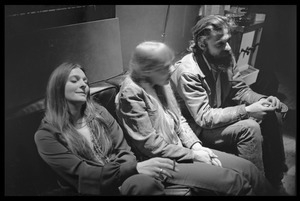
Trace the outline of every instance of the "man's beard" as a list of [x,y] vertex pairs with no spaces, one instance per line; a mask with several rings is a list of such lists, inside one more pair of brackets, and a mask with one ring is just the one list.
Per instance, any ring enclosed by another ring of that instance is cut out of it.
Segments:
[[232,50],[226,51],[221,52],[220,55],[215,56],[211,55],[208,49],[206,49],[203,53],[203,54],[209,63],[212,64],[218,68],[223,70],[228,68],[232,66],[234,57]]

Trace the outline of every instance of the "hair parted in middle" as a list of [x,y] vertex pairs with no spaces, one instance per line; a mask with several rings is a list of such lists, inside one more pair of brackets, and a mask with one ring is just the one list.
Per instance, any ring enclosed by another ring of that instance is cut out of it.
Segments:
[[105,119],[99,114],[99,106],[90,97],[89,92],[87,95],[87,101],[82,105],[81,110],[82,116],[86,117],[87,124],[98,143],[102,145],[96,154],[90,146],[87,141],[75,128],[74,123],[72,120],[65,94],[65,87],[69,76],[72,70],[78,68],[85,72],[82,66],[76,63],[64,62],[55,69],[50,76],[49,79],[46,92],[45,105],[46,110],[44,119],[43,120],[54,127],[58,131],[57,136],[62,143],[63,143],[74,153],[99,163],[104,164],[108,162],[108,159],[113,149],[111,140],[109,136],[108,129]]
[[193,51],[194,53],[198,51],[202,51],[198,46],[198,45],[199,40],[201,44],[206,42],[205,41],[210,38],[212,32],[221,32],[225,29],[228,29],[229,33],[236,27],[236,25],[233,19],[225,16],[217,15],[209,15],[200,19],[196,24],[191,30],[193,38],[190,42],[190,45],[188,49],[189,51]]
[[174,57],[174,53],[172,49],[171,49],[165,44],[161,42],[155,41],[145,41],[136,46],[136,47],[132,55],[129,65],[130,70],[132,78],[137,81],[138,80],[144,80],[149,76],[149,72],[152,72],[158,70],[162,67],[172,64]]

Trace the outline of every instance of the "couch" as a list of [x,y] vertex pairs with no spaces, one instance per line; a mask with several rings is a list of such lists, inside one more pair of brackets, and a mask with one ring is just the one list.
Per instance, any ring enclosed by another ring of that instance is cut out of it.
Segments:
[[[60,187],[58,178],[54,171],[42,160],[38,154],[34,140],[34,135],[44,114],[44,99],[42,98],[22,107],[18,108],[14,111],[6,113],[5,118],[5,195],[10,196],[18,196],[22,195],[31,196],[69,196],[80,195],[76,193]],[[115,111],[115,97],[119,90],[120,84],[126,75],[122,74],[111,79],[91,84],[91,98],[102,105],[117,119]],[[170,186],[166,189],[168,195],[192,195],[192,189],[178,185]]]

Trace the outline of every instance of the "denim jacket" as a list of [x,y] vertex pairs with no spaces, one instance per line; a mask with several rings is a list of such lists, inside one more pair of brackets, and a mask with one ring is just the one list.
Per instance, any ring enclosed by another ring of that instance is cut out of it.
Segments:
[[[164,157],[188,162],[193,160],[193,153],[190,148],[197,142],[202,143],[193,132],[180,112],[180,132],[178,133],[178,137],[182,145],[171,143],[167,141],[162,137],[164,135],[155,127],[158,116],[158,108],[157,101],[140,86],[133,81],[129,75],[123,82],[119,92],[116,97],[116,112],[120,123],[125,129],[124,135],[128,135],[128,141],[136,155],[141,160],[145,160],[154,157]],[[165,89],[169,97],[167,98],[175,98],[170,85],[166,85]]]
[[249,117],[244,107],[253,103],[266,96],[257,93],[250,89],[250,87],[243,81],[241,77],[236,76],[237,70],[236,66],[229,68],[225,72],[221,72],[221,105],[218,109],[214,106],[215,88],[215,83],[212,74],[202,56],[202,55],[197,58],[197,62],[193,52],[185,56],[174,65],[175,69],[171,77],[171,84],[177,96],[176,97],[179,101],[182,110],[187,110],[187,116],[191,115],[193,119],[201,128],[211,129],[231,124],[235,122]]

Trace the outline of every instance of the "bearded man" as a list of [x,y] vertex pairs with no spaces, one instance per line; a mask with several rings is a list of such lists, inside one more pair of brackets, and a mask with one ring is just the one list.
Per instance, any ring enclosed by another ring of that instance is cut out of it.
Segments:
[[188,122],[205,146],[228,152],[249,160],[255,164],[260,170],[264,172],[269,181],[277,188],[282,188],[283,173],[288,170],[285,164],[285,156],[283,142],[278,120],[275,112],[282,109],[285,105],[277,98],[273,96],[267,96],[254,92],[243,80],[239,75],[234,56],[229,43],[234,22],[226,17],[218,15],[211,15],[200,19],[192,29],[193,39],[190,46],[191,52],[175,63],[171,80],[171,84],[175,93],[183,114],[186,118]]

